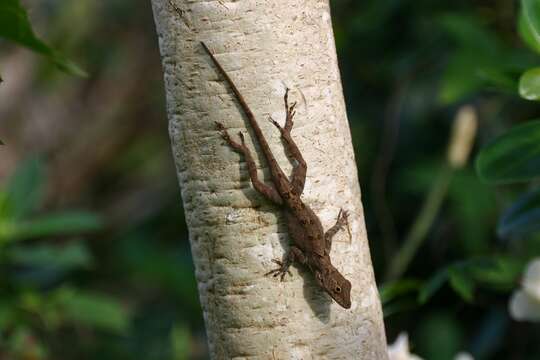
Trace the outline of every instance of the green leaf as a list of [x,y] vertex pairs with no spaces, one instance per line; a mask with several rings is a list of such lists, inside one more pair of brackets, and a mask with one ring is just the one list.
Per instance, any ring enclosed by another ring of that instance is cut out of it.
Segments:
[[509,257],[497,256],[490,257],[480,257],[454,263],[446,267],[439,270],[434,276],[429,279],[421,289],[418,298],[419,303],[424,304],[448,281],[455,292],[468,302],[472,302],[474,298],[474,290],[477,285],[485,285],[497,290],[510,289],[515,285],[515,282],[522,272],[523,266],[522,262]]
[[519,278],[522,274],[525,265],[525,261],[505,256],[494,256],[494,257],[474,259],[470,261],[467,266],[467,270],[471,277],[475,282],[484,287],[488,287],[492,289],[506,292],[514,288]]
[[8,40],[12,41],[28,48],[46,57],[51,61],[61,70],[72,75],[83,76],[87,76],[86,72],[69,60],[61,55],[56,51],[51,48],[38,38],[36,36],[33,31],[26,11],[19,0],[2,0],[0,3],[0,36]]
[[448,278],[448,268],[443,268],[438,271],[433,277],[429,279],[421,289],[418,296],[418,300],[420,304],[424,304],[444,285]]
[[537,0],[522,0],[522,9],[523,17],[532,38],[538,44],[540,44],[540,2]]
[[40,245],[26,246],[24,247],[20,246],[9,250],[8,255],[10,262],[20,265],[41,267],[48,268],[54,268],[58,270],[67,271],[79,268],[89,268],[92,264],[92,257],[84,243],[78,241],[71,242],[63,246]]
[[18,219],[28,214],[36,209],[39,205],[43,195],[44,169],[40,160],[36,158],[32,158],[20,165],[13,176],[9,180],[6,189],[6,194],[0,203],[0,219],[10,218],[13,219]]
[[480,67],[484,67],[485,57],[476,52],[469,49],[459,49],[454,54],[450,55],[448,63],[444,71],[439,94],[439,101],[443,104],[451,104],[460,100],[481,88],[485,81],[478,75]]
[[509,208],[504,212],[499,221],[497,232],[500,237],[504,238],[508,237],[523,236],[540,230],[540,188],[523,195]]
[[525,18],[523,7],[522,8],[519,16],[518,23],[518,32],[521,38],[528,47],[537,53],[540,53],[540,43],[536,41],[529,23]]
[[458,267],[454,267],[449,269],[449,281],[451,286],[457,294],[459,294],[464,300],[468,302],[472,302],[474,297],[474,290],[475,286],[474,283],[464,269]]
[[391,301],[397,297],[408,293],[417,291],[421,286],[421,282],[417,280],[411,279],[403,279],[383,284],[380,288],[379,292],[382,304],[385,304]]
[[476,75],[487,87],[511,94],[513,96],[518,89],[518,79],[508,73],[507,69],[497,68],[484,67],[477,70]]
[[129,315],[125,307],[116,300],[108,296],[100,294],[80,291],[70,288],[62,288],[55,293],[53,301],[66,321],[100,330],[121,334],[125,333],[129,326]]
[[483,149],[478,156],[476,163],[476,169],[479,176],[485,182],[497,184],[525,181],[533,179],[540,176],[540,120],[535,120],[519,126],[515,127],[495,140]]
[[17,222],[8,227],[9,231],[7,234],[1,234],[2,225],[0,222],[0,239],[4,235],[4,237],[18,240],[57,235],[66,235],[79,234],[84,232],[93,231],[101,229],[103,225],[101,219],[95,214],[87,212],[75,211],[59,213],[54,214],[44,215],[38,218],[31,220]]
[[521,77],[519,83],[519,90],[520,96],[528,100],[540,100],[540,67],[527,70]]

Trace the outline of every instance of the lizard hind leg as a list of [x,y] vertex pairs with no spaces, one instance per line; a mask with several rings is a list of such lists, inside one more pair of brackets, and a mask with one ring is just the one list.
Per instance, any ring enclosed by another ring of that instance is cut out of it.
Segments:
[[301,194],[304,188],[307,170],[307,165],[298,147],[292,138],[291,133],[294,124],[293,119],[296,113],[296,102],[290,105],[288,98],[289,90],[287,87],[284,97],[284,102],[286,113],[285,125],[282,128],[274,119],[270,118],[270,121],[280,132],[285,145],[285,148],[289,155],[296,163],[294,166],[291,177],[291,182],[294,189],[298,194]]
[[298,247],[292,246],[289,250],[285,257],[284,262],[277,259],[273,259],[271,260],[279,266],[279,267],[270,271],[265,274],[265,276],[271,275],[275,277],[280,276],[280,280],[283,281],[286,274],[292,275],[289,269],[290,267],[295,261],[304,264],[307,262],[307,258],[303,253]]
[[282,204],[283,201],[276,189],[264,183],[259,179],[255,162],[248,147],[246,145],[244,136],[242,132],[239,132],[241,143],[234,141],[221,123],[216,122],[216,126],[222,137],[233,150],[243,155],[246,162],[251,182],[256,190],[269,200],[276,204]]
[[227,144],[237,152],[244,154],[245,150],[245,146],[242,135],[242,144],[240,144],[232,139],[222,123],[218,122],[215,122],[216,126],[216,127],[220,133],[222,138],[227,142]]

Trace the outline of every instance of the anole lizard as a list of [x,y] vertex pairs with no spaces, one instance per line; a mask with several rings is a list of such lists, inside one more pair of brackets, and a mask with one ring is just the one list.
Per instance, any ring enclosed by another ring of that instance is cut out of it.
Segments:
[[285,126],[281,127],[276,121],[270,119],[274,126],[279,130],[286,149],[295,162],[291,177],[289,180],[277,162],[252,112],[236,86],[230,77],[207,46],[201,42],[219,72],[223,76],[235,95],[251,126],[269,166],[273,187],[264,183],[258,178],[256,165],[249,149],[245,144],[243,132],[239,132],[240,142],[234,141],[221,123],[215,122],[223,138],[233,150],[243,155],[246,162],[251,181],[255,189],[268,199],[284,209],[290,237],[291,245],[283,261],[272,260],[280,266],[265,275],[280,276],[282,281],[292,263],[297,262],[307,266],[315,276],[318,285],[328,293],[338,304],[347,309],[351,307],[350,293],[352,284],[332,265],[329,255],[333,236],[347,223],[348,213],[342,210],[339,212],[337,222],[325,233],[318,217],[309,206],[302,201],[301,196],[305,185],[307,166],[302,155],[291,136],[296,103],[289,105],[287,88],[284,98],[286,113]]

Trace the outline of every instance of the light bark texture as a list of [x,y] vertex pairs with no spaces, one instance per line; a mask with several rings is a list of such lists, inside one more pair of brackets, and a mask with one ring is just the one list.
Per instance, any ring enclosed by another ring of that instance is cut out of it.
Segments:
[[[152,0],[163,63],[173,152],[181,188],[210,350],[213,359],[387,359],[385,336],[378,293],[374,279],[364,222],[357,171],[345,109],[332,29],[328,0],[293,1],[289,0]],[[332,262],[352,283],[352,309],[345,310],[331,300],[317,285],[312,274],[303,267],[291,267],[293,276],[281,281],[263,275],[276,266],[271,260],[282,257],[288,247],[288,237],[282,212],[257,194],[251,185],[243,159],[226,145],[216,130],[215,121],[221,121],[234,137],[240,130],[247,134],[248,144],[256,155],[261,176],[269,180],[266,164],[257,147],[237,101],[201,46],[200,40],[207,44],[234,80],[255,114],[278,160],[287,173],[293,168],[283,150],[278,131],[266,120],[269,116],[283,124],[285,113],[283,98],[286,86],[291,89],[290,99],[298,102],[293,135],[308,164],[308,176],[303,198],[319,216],[326,229],[334,224],[340,208],[350,211],[349,231],[341,231],[335,238],[331,254]]]

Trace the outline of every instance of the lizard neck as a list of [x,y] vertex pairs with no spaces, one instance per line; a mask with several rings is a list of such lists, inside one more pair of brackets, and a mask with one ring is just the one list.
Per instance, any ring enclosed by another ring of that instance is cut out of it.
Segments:
[[310,270],[313,272],[318,271],[324,275],[338,271],[332,264],[329,256],[327,255],[312,254],[308,260]]

